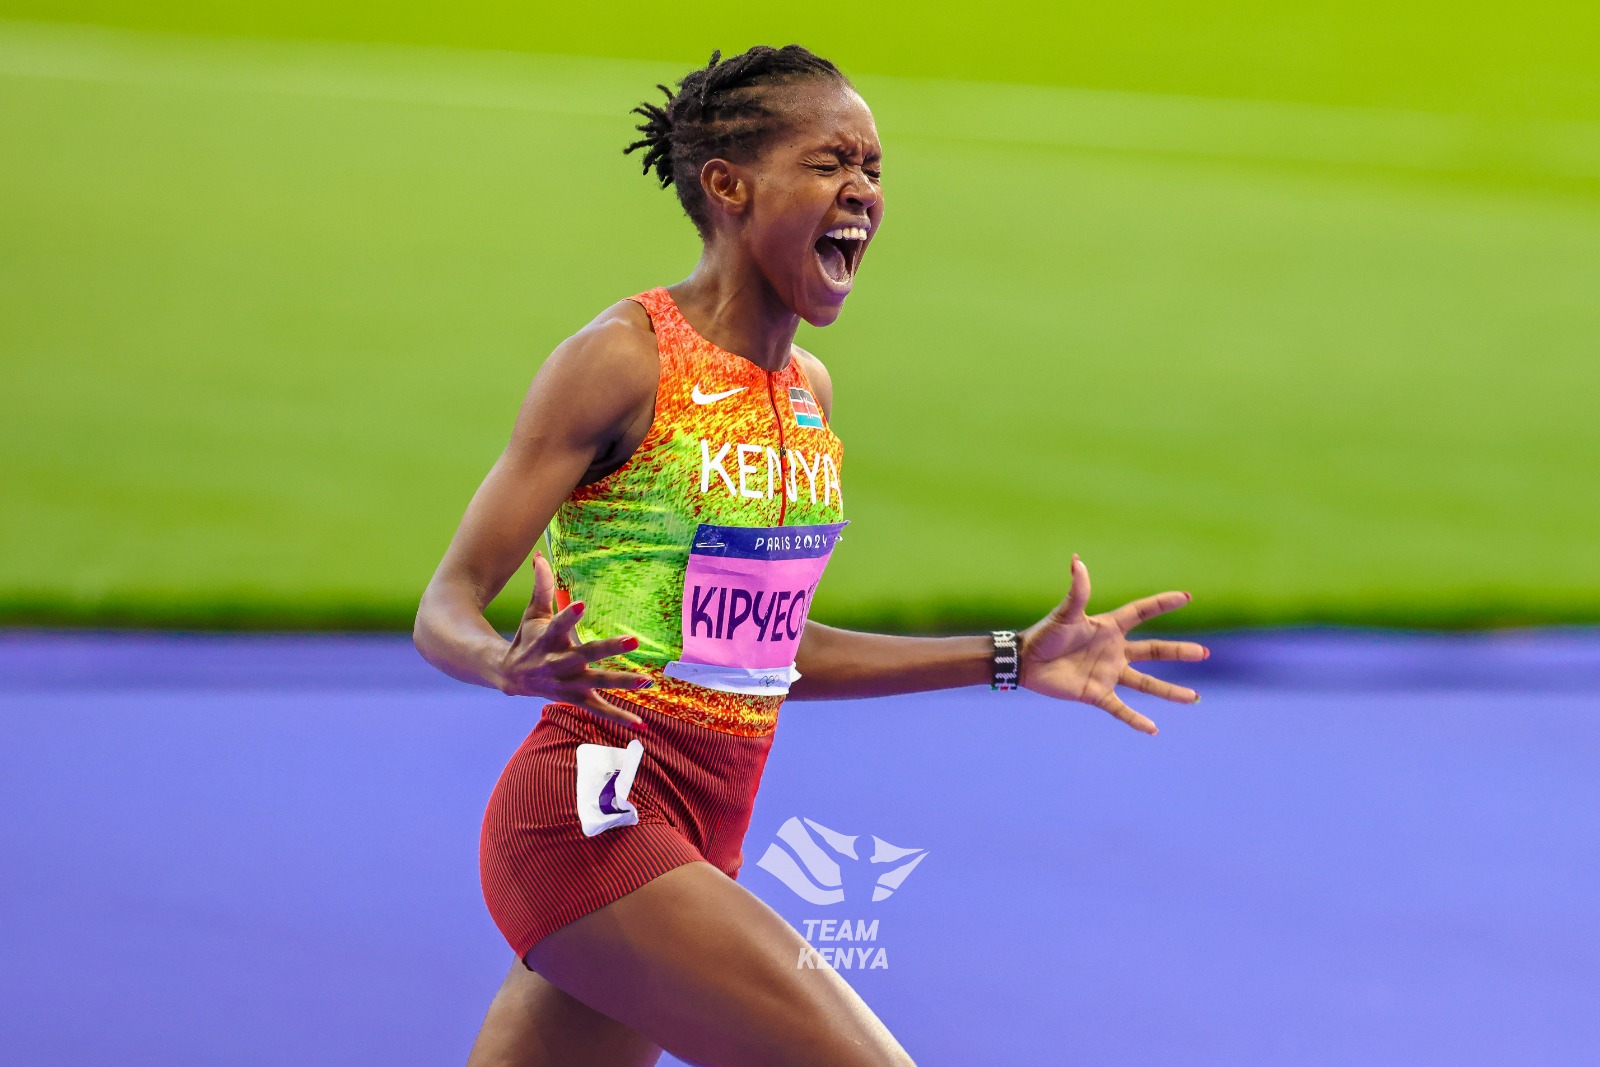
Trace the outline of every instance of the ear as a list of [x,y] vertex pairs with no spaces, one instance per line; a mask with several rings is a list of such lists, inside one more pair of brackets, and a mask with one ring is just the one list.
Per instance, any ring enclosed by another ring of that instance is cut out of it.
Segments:
[[743,169],[723,159],[714,158],[705,163],[700,173],[700,182],[709,207],[728,215],[742,215],[748,208],[752,187],[748,175]]

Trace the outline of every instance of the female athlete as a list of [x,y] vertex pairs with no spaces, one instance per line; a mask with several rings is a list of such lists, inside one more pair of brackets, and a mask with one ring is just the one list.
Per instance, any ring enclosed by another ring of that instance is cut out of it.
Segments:
[[[550,702],[491,794],[480,844],[485,901],[517,957],[471,1053],[469,1065],[653,1065],[664,1048],[690,1064],[771,1066],[911,1064],[909,1056],[837,971],[796,966],[807,944],[777,913],[735,882],[744,837],[783,698],[827,699],[925,691],[1008,680],[1058,698],[1093,704],[1147,734],[1156,726],[1117,699],[1116,685],[1186,704],[1198,694],[1133,670],[1130,661],[1205,659],[1199,644],[1125,638],[1138,623],[1188,603],[1187,593],[1168,592],[1088,616],[1089,573],[1074,555],[1065,601],[1018,636],[1019,653],[1008,654],[1008,634],[924,639],[843,631],[808,619],[810,602],[843,522],[841,445],[829,427],[833,390],[824,364],[792,343],[800,319],[822,327],[836,320],[884,214],[879,139],[868,106],[832,64],[795,45],[752,50],[688,74],[662,106],[641,105],[645,171],[672,185],[703,240],[703,255],[687,280],[615,303],[556,349],[535,375],[507,447],[478,490],[420,604],[414,639],[423,656],[454,678]],[[534,596],[509,643],[484,620],[483,609],[533,552]],[[534,550],[548,526],[551,556]]]

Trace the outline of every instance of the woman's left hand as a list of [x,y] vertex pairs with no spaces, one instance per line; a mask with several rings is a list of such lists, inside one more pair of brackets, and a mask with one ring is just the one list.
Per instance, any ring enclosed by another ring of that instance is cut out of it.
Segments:
[[1085,613],[1091,587],[1086,566],[1074,554],[1069,594],[1046,618],[1019,633],[1020,686],[1051,697],[1085,702],[1104,710],[1136,729],[1152,735],[1158,732],[1154,722],[1123,704],[1114,691],[1118,684],[1179,703],[1198,703],[1201,697],[1194,690],[1143,674],[1129,665],[1133,662],[1159,660],[1194,662],[1206,659],[1210,651],[1197,643],[1159,640],[1127,640],[1127,632],[1149,619],[1187,605],[1191,598],[1186,592],[1167,592],[1137,600],[1104,614],[1089,616]]

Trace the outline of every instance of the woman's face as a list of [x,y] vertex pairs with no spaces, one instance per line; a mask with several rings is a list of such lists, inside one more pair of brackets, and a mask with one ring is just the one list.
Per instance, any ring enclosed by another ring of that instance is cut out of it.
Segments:
[[771,138],[758,160],[741,168],[753,184],[739,234],[768,284],[792,311],[814,326],[825,326],[836,320],[883,213],[880,164],[881,150],[871,112],[855,90],[828,78],[793,85],[785,108],[786,128]]

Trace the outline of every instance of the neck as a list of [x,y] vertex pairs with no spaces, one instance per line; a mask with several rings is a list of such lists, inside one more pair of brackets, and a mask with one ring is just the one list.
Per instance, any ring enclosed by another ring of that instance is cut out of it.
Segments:
[[692,275],[668,290],[694,329],[719,348],[742,357],[771,373],[787,366],[800,317],[778,298],[753,261],[740,252],[714,241],[706,247]]

